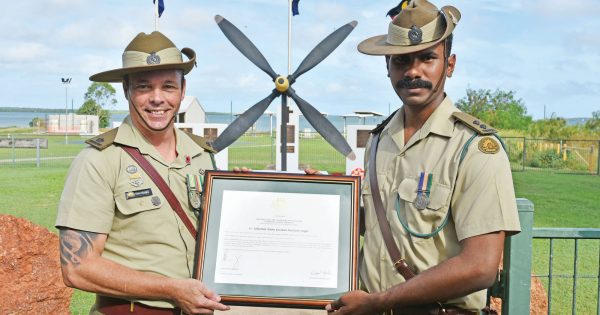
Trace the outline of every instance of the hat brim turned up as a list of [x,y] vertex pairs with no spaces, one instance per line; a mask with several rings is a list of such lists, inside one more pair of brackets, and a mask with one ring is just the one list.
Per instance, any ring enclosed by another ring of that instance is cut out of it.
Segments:
[[182,70],[184,75],[188,74],[196,64],[196,53],[190,48],[183,48],[180,52],[189,58],[188,62],[174,63],[154,64],[139,66],[128,67],[110,70],[91,75],[89,79],[96,82],[110,82],[114,83],[123,82],[124,77],[129,74],[140,73],[149,71],[170,70]]
[[444,6],[441,10],[446,23],[446,28],[444,34],[439,39],[429,42],[408,46],[392,45],[387,42],[387,35],[374,36],[363,41],[358,45],[358,50],[363,54],[379,56],[406,54],[424,50],[434,46],[446,39],[453,31],[461,16],[457,8],[450,6]]

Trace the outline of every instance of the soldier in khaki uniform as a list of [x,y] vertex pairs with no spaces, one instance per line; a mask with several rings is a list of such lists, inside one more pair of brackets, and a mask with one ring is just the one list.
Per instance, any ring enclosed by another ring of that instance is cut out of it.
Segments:
[[[458,110],[444,92],[445,78],[452,76],[457,57],[451,53],[452,33],[461,16],[459,10],[449,5],[440,9],[425,0],[403,1],[397,9],[401,9],[389,25],[388,34],[370,38],[359,44],[358,49],[364,54],[386,56],[388,77],[404,105],[374,131],[367,148],[364,184],[362,194],[365,210],[365,231],[360,270],[362,285],[366,291],[352,291],[327,306],[328,311],[337,314],[477,314],[485,307],[486,290],[495,280],[505,237],[520,231],[509,161],[495,130],[481,121]],[[379,222],[389,225],[391,243],[401,255],[397,262],[391,259]],[[401,258],[416,276],[405,278],[398,272]],[[382,221],[378,221],[375,199],[380,196]],[[372,187],[371,176],[376,176],[378,190]],[[375,161],[371,160],[370,151],[375,146]],[[376,169],[374,173],[369,169],[373,161]]]
[[[123,52],[123,68],[95,74],[89,79],[100,82],[122,82],[130,113],[121,126],[87,141],[90,146],[82,151],[72,164],[60,202],[56,225],[60,230],[61,264],[65,283],[69,286],[97,293],[96,301],[89,314],[212,314],[214,310],[227,312],[230,308],[220,303],[220,297],[203,286],[200,281],[192,279],[194,261],[195,239],[148,174],[122,148],[135,147],[157,171],[180,203],[188,219],[196,224],[187,177],[199,179],[206,170],[214,169],[213,150],[202,138],[174,128],[173,122],[185,93],[185,76],[195,66],[195,52],[187,47],[179,51],[169,39],[159,32],[149,34],[139,33]],[[232,307],[228,314],[324,314],[326,311]],[[182,53],[189,58],[183,62]]]
[[[192,279],[195,239],[154,182],[122,147],[136,148],[168,185],[183,209],[182,217],[197,222],[188,198],[189,193],[185,177],[196,178],[207,169],[213,169],[212,148],[201,138],[174,128],[174,119],[185,94],[186,82],[184,76],[195,66],[195,52],[187,47],[180,51],[169,39],[159,32],[148,34],[141,33],[134,38],[123,53],[123,68],[95,74],[89,79],[100,82],[122,82],[130,113],[121,126],[87,141],[91,145],[80,153],[71,166],[60,202],[56,224],[60,231],[61,262],[64,281],[69,286],[98,293],[90,314],[181,314],[212,314],[214,310],[228,310],[227,306],[219,303],[220,297],[203,286],[200,281]],[[188,61],[183,60],[182,53],[188,57]]]

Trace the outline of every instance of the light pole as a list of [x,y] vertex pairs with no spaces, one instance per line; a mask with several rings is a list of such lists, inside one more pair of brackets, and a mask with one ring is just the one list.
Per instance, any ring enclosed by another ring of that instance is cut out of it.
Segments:
[[71,78],[61,78],[62,83],[65,85],[65,144],[68,144],[68,84],[70,84],[71,80]]

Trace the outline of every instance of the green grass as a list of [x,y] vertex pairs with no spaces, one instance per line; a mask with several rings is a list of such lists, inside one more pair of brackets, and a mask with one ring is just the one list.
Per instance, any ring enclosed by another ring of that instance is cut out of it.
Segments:
[[[531,200],[535,206],[535,227],[558,227],[597,228],[600,221],[600,176],[560,174],[548,172],[525,171],[513,173],[516,195]],[[43,162],[41,168],[36,168],[34,163],[15,165],[0,165],[0,187],[2,187],[2,197],[0,201],[0,213],[26,218],[55,232],[54,223],[57,206],[70,159],[60,162]],[[274,161],[274,152],[270,145],[273,140],[268,135],[256,137],[244,137],[237,141],[229,150],[230,166],[246,166],[256,169],[263,169]],[[331,172],[344,172],[344,158],[330,147],[321,137],[300,140],[300,163]],[[590,314],[596,312],[597,279],[579,279],[577,289],[578,302],[576,311],[581,314]],[[598,275],[598,241],[580,241],[578,265],[578,274]],[[552,292],[553,314],[561,314],[570,313],[571,305],[572,279],[554,280]],[[554,274],[573,274],[573,241],[566,241],[555,241],[553,270]],[[53,137],[46,153],[57,157],[65,154],[74,155],[84,146],[80,138],[78,144],[73,144],[77,139],[69,136],[70,144],[64,145],[64,137]],[[533,269],[536,274],[548,273],[548,241],[534,240]],[[80,291],[76,291],[72,299],[71,310],[74,314],[87,314],[94,298],[93,294]]]
[[[515,188],[517,196],[526,198],[534,202],[534,227],[595,228],[599,228],[600,216],[600,176],[561,174],[546,172],[527,171],[513,173]],[[576,293],[577,297],[576,312],[580,314],[596,314],[598,287],[598,280],[600,240],[579,240],[578,246],[577,274],[580,276],[589,275],[597,278],[577,278]],[[574,264],[574,240],[554,240],[553,248],[552,275],[565,275],[566,278],[554,278],[552,285],[552,314],[570,314],[572,305]],[[537,275],[547,275],[550,267],[550,241],[543,239],[534,239],[533,244],[533,255],[532,259],[533,273]],[[549,285],[548,278],[540,278],[548,291]]]

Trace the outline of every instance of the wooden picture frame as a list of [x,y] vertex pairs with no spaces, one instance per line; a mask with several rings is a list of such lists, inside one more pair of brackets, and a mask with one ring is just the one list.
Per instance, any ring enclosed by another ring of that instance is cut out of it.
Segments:
[[206,286],[220,295],[225,304],[303,308],[322,308],[348,291],[358,289],[359,209],[360,178],[355,176],[308,175],[300,174],[256,172],[248,173],[237,173],[225,171],[207,171],[205,176],[204,200],[194,273]]

